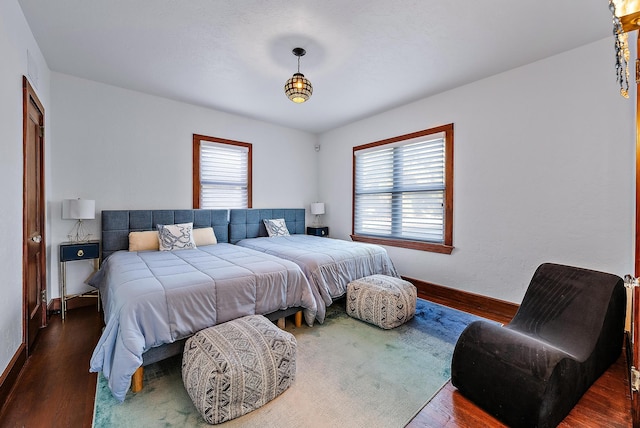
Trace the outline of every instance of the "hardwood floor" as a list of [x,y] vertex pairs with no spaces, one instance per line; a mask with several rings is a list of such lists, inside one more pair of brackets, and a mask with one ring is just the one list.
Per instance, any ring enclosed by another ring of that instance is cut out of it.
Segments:
[[[619,358],[594,384],[583,396],[575,407],[559,426],[561,428],[577,427],[586,428],[624,428],[632,426],[630,394],[625,353],[624,350]],[[462,428],[493,427],[499,428],[506,426],[462,396],[449,381],[443,388],[421,411],[407,426],[407,428],[429,427]],[[478,311],[466,304],[448,300],[444,298],[438,298],[436,302],[506,324],[512,318],[505,312],[486,310]]]
[[[96,380],[96,374],[88,373],[89,361],[93,349],[98,340],[102,326],[102,319],[93,306],[69,310],[65,323],[61,321],[59,315],[52,316],[48,327],[42,331],[37,346],[20,375],[17,386],[11,393],[0,414],[0,427],[91,427]],[[625,372],[626,362],[623,356],[597,381],[559,427],[631,427],[631,416],[629,386]],[[412,428],[421,427],[474,427],[505,427],[503,425],[460,395],[449,382],[425,407],[408,426]],[[500,322],[509,322],[503,317],[476,311],[476,315],[485,316]],[[454,307],[457,303],[440,301]],[[466,308],[470,313],[474,310]]]
[[58,315],[53,315],[50,319],[48,327],[40,331],[40,336],[33,352],[19,376],[17,383],[3,407],[0,422],[0,427],[23,427],[27,428],[54,427],[91,427],[97,375],[89,372],[89,362],[91,354],[99,338],[102,326],[102,317],[93,305],[68,311],[64,324]]

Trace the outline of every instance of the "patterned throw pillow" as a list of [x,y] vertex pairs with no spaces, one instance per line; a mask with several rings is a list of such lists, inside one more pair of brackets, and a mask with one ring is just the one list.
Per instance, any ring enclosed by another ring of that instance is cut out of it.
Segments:
[[190,249],[197,248],[193,236],[193,223],[182,223],[184,224],[163,225],[159,224],[157,225],[158,231],[159,247],[160,251],[169,251],[185,249]]
[[264,219],[263,221],[269,237],[286,236],[290,236],[289,232],[286,225],[285,220],[281,218],[282,219]]

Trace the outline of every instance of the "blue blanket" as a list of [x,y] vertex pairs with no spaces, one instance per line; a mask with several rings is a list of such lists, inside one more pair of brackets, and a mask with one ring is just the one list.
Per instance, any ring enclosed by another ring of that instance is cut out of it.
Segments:
[[188,250],[135,252],[119,251],[107,258],[90,283],[100,289],[103,300],[106,326],[91,358],[90,371],[103,373],[115,398],[122,401],[129,388],[132,374],[143,364],[142,354],[149,349],[184,338],[204,328],[246,315],[271,313],[291,307],[303,307],[306,324],[312,325],[316,316],[317,306],[309,283],[297,264],[273,256],[230,244],[222,243]]
[[322,323],[325,316],[326,309],[333,301],[346,293],[346,285],[353,280],[376,274],[381,274],[395,277],[399,276],[385,249],[381,246],[335,239],[297,234],[288,236],[251,238],[238,241],[237,245],[274,255],[298,264],[311,284],[317,303],[317,320]]

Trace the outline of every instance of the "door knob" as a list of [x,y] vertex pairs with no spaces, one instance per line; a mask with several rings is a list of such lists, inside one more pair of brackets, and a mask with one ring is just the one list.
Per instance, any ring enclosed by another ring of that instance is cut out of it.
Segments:
[[36,243],[40,243],[42,240],[42,236],[40,235],[36,235],[31,238],[32,241]]

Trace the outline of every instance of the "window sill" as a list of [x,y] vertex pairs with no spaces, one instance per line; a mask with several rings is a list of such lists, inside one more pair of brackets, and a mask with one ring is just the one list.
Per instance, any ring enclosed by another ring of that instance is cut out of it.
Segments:
[[417,241],[403,240],[388,238],[371,237],[360,235],[350,235],[353,241],[360,242],[398,247],[423,251],[445,254],[451,254],[454,248],[455,247],[449,245],[432,243]]

